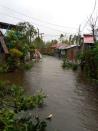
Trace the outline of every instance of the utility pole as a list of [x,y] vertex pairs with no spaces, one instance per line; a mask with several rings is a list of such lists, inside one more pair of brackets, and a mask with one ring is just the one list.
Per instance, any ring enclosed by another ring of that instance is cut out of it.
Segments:
[[39,29],[37,27],[38,33],[37,31],[38,35],[38,39],[40,37],[42,40],[43,38],[44,33],[39,33]]
[[44,33],[41,33],[39,34],[41,37],[42,40],[43,38]]

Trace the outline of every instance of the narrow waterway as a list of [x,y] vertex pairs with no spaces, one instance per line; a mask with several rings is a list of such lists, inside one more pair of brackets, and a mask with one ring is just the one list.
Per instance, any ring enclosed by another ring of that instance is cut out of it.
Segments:
[[61,60],[58,59],[53,57],[45,56],[40,63],[35,63],[34,67],[29,71],[25,72],[19,72],[11,73],[3,75],[0,75],[0,79],[4,80],[8,80],[17,84],[24,86],[24,87],[27,92],[27,93],[32,94],[36,91],[40,89],[44,89],[43,90],[47,96],[46,102],[43,108],[37,110],[41,116],[46,116],[51,113],[53,114],[53,118],[52,120],[48,122],[48,131],[98,131],[98,88],[94,86],[88,84],[79,77],[78,77],[77,73],[74,72],[70,70],[63,70],[61,67]]

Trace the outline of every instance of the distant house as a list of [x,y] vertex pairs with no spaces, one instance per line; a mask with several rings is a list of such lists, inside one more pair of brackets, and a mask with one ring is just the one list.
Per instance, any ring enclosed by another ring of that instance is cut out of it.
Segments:
[[59,54],[58,47],[62,44],[57,43],[52,45],[51,45],[49,49],[49,50],[52,54],[57,56]]
[[55,55],[61,57],[62,58],[66,56],[69,61],[75,63],[77,62],[77,55],[79,54],[80,50],[80,46],[75,44],[71,45],[68,45],[60,43],[58,44],[56,44],[51,47],[54,49],[55,53]]
[[71,45],[70,45],[66,47],[66,54],[67,58],[70,62],[77,63],[78,62],[77,59],[77,55],[79,54],[80,50],[80,46],[75,44]]
[[87,49],[92,48],[94,45],[94,39],[93,35],[89,34],[84,34],[83,37],[83,43],[81,45],[81,50],[82,52],[86,50]]
[[51,46],[51,50],[53,51],[54,55],[60,57],[64,57],[66,53],[66,49],[67,45],[66,44],[58,43],[56,44],[55,44]]
[[59,44],[56,48],[57,52],[59,56],[60,57],[64,57],[66,54],[66,47],[69,45],[63,44]]

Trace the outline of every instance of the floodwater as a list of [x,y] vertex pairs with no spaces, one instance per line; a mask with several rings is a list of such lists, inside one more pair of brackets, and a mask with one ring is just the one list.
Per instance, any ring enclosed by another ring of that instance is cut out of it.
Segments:
[[51,113],[53,114],[53,118],[52,120],[48,122],[48,131],[98,131],[98,88],[95,86],[89,84],[82,80],[82,77],[78,76],[78,73],[74,72],[70,70],[63,70],[61,67],[61,60],[58,59],[53,57],[47,56],[45,56],[40,63],[35,63],[34,67],[29,71],[25,72],[19,72],[11,73],[3,75],[0,76],[0,79],[7,80],[23,86],[27,93],[32,94],[36,91],[40,89],[44,89],[43,90],[47,96],[44,107],[37,110],[38,111],[40,115],[45,117],[49,114]]

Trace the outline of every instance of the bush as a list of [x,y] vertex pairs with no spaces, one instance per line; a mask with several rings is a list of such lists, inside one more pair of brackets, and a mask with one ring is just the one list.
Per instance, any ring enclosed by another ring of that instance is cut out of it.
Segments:
[[81,68],[85,73],[88,77],[90,77],[94,79],[98,79],[98,46],[95,47],[95,48],[87,50],[88,51],[85,51],[81,58]]
[[19,50],[15,48],[11,49],[10,48],[10,52],[9,50],[11,56],[14,57],[18,58],[22,57],[23,53]]
[[64,58],[62,65],[63,68],[71,69],[75,71],[76,70],[78,69],[78,64],[72,63],[67,60],[67,58]]
[[6,82],[0,81],[0,131],[44,131],[46,127],[47,126],[46,121],[40,120],[38,116],[36,117],[32,117],[32,113],[30,113],[29,115],[28,110],[36,108],[43,104],[44,100],[46,97],[42,91],[36,92],[38,93],[32,96],[29,96],[25,95],[23,88],[19,86],[13,84],[12,86],[9,82]]
[[33,60],[32,62],[26,63],[21,63],[18,67],[19,70],[29,70],[33,67],[34,63]]
[[72,66],[70,62],[68,61],[66,57],[63,59],[62,67],[65,68],[70,68]]
[[4,73],[8,72],[9,66],[6,64],[2,64],[4,65],[0,65],[0,73]]
[[76,64],[72,64],[72,70],[76,71],[78,69],[78,65]]

